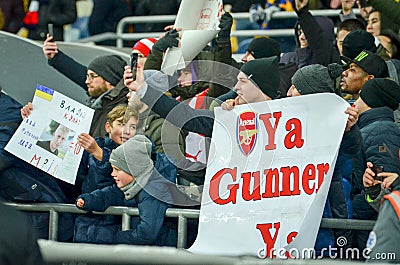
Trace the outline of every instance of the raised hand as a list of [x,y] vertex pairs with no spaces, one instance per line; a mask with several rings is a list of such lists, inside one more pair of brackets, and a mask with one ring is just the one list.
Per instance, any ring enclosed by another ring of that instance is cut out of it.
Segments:
[[46,58],[49,60],[53,59],[54,57],[58,52],[58,50],[56,42],[54,42],[53,37],[48,34],[47,33],[47,37],[42,47],[43,52]]
[[123,77],[125,86],[131,91],[133,91],[137,92],[144,83],[144,76],[143,67],[139,65],[138,65],[136,73],[136,78],[137,79],[133,80],[133,76],[132,71],[130,66],[125,66],[125,69]]
[[230,35],[231,29],[233,22],[233,18],[230,13],[226,12],[221,16],[220,24],[219,25],[220,31],[219,31],[217,40],[220,41],[229,41],[230,39]]
[[169,31],[161,38],[154,44],[152,49],[155,49],[164,52],[169,48],[172,47],[178,47],[179,45],[179,39],[178,41],[179,35],[179,31],[183,30],[179,28],[177,29],[173,29]]
[[296,9],[299,11],[301,10],[308,5],[308,0],[295,0]]

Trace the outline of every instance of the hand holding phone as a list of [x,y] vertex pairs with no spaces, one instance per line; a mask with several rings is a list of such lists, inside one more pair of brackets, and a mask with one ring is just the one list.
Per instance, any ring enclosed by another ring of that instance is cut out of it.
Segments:
[[131,53],[131,67],[132,77],[135,82],[136,79],[137,66],[138,58],[138,54],[136,53]]
[[49,23],[48,26],[48,34],[52,37],[53,37],[52,41],[54,41],[54,25],[51,23]]
[[379,166],[375,165],[370,169],[375,173],[374,179],[379,181],[383,181],[383,177],[379,176],[378,175],[378,174],[383,172],[383,166]]

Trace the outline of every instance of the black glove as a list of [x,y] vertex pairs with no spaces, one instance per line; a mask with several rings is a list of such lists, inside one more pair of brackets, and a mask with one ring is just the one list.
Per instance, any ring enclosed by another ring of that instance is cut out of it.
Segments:
[[219,25],[220,31],[219,31],[217,40],[220,41],[228,41],[230,40],[230,36],[231,28],[233,23],[233,19],[230,13],[226,12],[221,16],[220,24]]
[[156,49],[160,51],[165,52],[168,48],[173,47],[178,47],[179,43],[179,40],[177,39],[179,36],[179,32],[175,29],[171,29],[173,30],[168,31],[165,36],[160,39],[153,45],[153,49]]

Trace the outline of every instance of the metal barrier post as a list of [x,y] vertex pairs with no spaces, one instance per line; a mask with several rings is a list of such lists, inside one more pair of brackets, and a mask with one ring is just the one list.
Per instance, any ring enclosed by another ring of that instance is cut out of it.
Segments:
[[121,229],[122,231],[129,230],[130,228],[130,223],[131,215],[130,217],[129,213],[123,213],[122,216],[122,225]]
[[187,239],[187,218],[180,214],[178,217],[178,223],[177,242],[177,248],[184,248],[186,247]]
[[58,237],[58,231],[59,217],[59,213],[53,209],[50,209],[49,214],[49,240],[57,241]]

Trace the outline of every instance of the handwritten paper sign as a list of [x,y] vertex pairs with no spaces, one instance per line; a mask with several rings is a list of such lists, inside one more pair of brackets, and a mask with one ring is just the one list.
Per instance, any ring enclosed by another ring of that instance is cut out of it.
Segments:
[[75,184],[76,175],[83,152],[83,148],[77,144],[77,138],[80,133],[84,132],[88,133],[94,112],[95,111],[49,88],[38,85],[32,102],[33,108],[31,115],[25,118],[4,149],[23,160],[55,177],[72,184]]
[[278,249],[284,248],[290,243],[300,250],[313,247],[316,237],[347,117],[344,112],[348,105],[344,100],[334,94],[317,94],[236,106],[233,111],[224,111],[220,108],[215,109],[215,120],[202,200],[202,204],[200,212],[198,237],[189,251],[202,254],[233,255],[249,255],[265,257],[276,257]]

